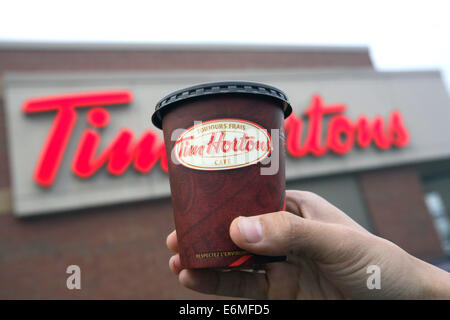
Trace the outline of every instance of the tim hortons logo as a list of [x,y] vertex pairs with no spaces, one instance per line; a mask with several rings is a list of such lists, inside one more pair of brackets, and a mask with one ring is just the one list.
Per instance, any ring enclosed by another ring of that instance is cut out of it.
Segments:
[[[106,127],[110,120],[110,113],[103,106],[119,106],[132,102],[132,93],[127,90],[109,90],[67,94],[54,96],[33,98],[24,102],[23,111],[28,114],[33,113],[56,112],[54,119],[36,162],[33,178],[36,183],[43,187],[50,187],[54,182],[78,118],[77,109],[82,108],[90,108],[87,114],[87,122],[91,127],[84,130],[76,148],[71,167],[74,174],[83,179],[91,177],[102,167],[106,165],[108,173],[118,176],[122,175],[132,163],[135,169],[144,174],[152,170],[159,160],[162,169],[167,173],[168,168],[164,142],[159,138],[159,134],[152,130],[145,130],[137,140],[133,131],[127,128],[122,128],[103,150],[98,151],[101,135],[96,129]],[[302,118],[293,114],[285,120],[286,143],[287,153],[293,157],[302,157],[308,154],[322,156],[331,151],[338,154],[346,154],[356,146],[367,149],[373,142],[376,147],[384,150],[393,147],[404,147],[409,144],[410,137],[407,129],[403,122],[401,112],[393,111],[386,122],[381,116],[376,116],[372,120],[362,114],[354,122],[343,114],[347,108],[344,104],[323,105],[321,95],[313,95],[311,104],[305,111]],[[226,140],[220,129],[212,136],[208,136],[211,145],[210,152],[222,153],[243,151],[253,152],[246,159],[246,165],[252,164],[265,158],[268,153],[267,137],[261,135],[264,139],[247,143],[249,135],[234,122],[237,134]],[[182,149],[187,144],[179,143],[177,160],[189,167],[189,160],[183,160],[192,149]],[[322,136],[325,115],[330,117],[326,129],[325,137]],[[308,122],[306,138],[302,139],[303,125]],[[235,119],[225,119],[230,127]],[[195,152],[201,152],[198,146]],[[256,132],[262,132],[260,127]]]
[[175,143],[174,152],[176,158],[180,164],[189,168],[197,170],[222,170],[233,169],[252,165],[261,161],[268,157],[273,148],[271,138],[266,129],[255,123],[241,119],[214,119],[216,120],[204,121],[189,128],[181,134]]

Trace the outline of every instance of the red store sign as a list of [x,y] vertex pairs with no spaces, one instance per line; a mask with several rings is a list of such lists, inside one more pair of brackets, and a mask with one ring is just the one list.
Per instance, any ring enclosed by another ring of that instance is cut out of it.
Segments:
[[[129,90],[111,90],[69,94],[28,99],[23,105],[23,112],[28,113],[56,112],[52,125],[38,157],[33,176],[36,183],[44,187],[50,187],[56,177],[78,117],[77,110],[81,108],[91,108],[87,114],[87,122],[92,128],[84,129],[71,164],[73,173],[81,178],[89,178],[105,165],[109,173],[118,176],[124,173],[132,163],[135,169],[143,174],[152,170],[159,160],[162,169],[167,173],[167,161],[164,143],[159,137],[158,133],[152,130],[146,130],[137,138],[132,130],[127,128],[121,129],[103,151],[98,150],[101,138],[100,133],[94,128],[105,128],[110,120],[110,113],[103,106],[119,106],[132,102],[133,96]],[[286,146],[288,154],[294,157],[302,157],[306,155],[322,156],[331,151],[338,154],[345,154],[351,151],[354,147],[367,148],[373,143],[378,148],[383,150],[393,147],[406,147],[410,140],[409,132],[404,124],[401,113],[393,110],[386,121],[382,116],[377,116],[372,119],[362,115],[353,121],[343,114],[347,108],[345,104],[324,105],[320,95],[313,95],[310,106],[304,111],[304,117],[299,117],[293,114],[285,120]],[[324,139],[322,135],[325,115],[330,117]],[[307,134],[303,140],[302,136],[304,123],[308,123]]]

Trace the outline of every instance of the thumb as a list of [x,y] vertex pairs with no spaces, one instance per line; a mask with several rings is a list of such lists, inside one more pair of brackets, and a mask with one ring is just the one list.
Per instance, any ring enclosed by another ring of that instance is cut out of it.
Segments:
[[327,223],[306,219],[288,212],[281,211],[250,217],[239,217],[234,219],[230,227],[230,235],[234,243],[239,247],[243,249],[256,254],[272,256],[299,254],[308,256],[322,262],[336,262],[336,258],[347,256],[355,253],[355,239],[353,233],[360,234],[359,232],[341,225]]

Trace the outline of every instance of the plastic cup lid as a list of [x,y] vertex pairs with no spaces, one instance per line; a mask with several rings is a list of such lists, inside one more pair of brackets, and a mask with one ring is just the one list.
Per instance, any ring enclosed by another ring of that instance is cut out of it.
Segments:
[[224,81],[220,82],[214,82],[199,84],[173,92],[160,100],[155,107],[155,111],[152,116],[152,123],[161,130],[162,128],[162,115],[166,112],[176,103],[181,101],[198,97],[219,94],[250,94],[264,96],[273,98],[279,101],[283,110],[285,118],[291,114],[292,108],[286,95],[283,91],[272,86],[256,82],[240,81]]

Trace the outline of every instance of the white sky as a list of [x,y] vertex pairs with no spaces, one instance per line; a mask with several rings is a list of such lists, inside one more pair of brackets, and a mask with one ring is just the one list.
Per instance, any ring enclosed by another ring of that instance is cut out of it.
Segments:
[[403,1],[399,0],[331,0],[287,1],[283,0],[235,1],[198,1],[194,0],[178,1],[165,0],[161,1],[67,0],[0,0],[0,41],[65,41],[162,43],[212,43],[256,44],[335,45],[369,45],[375,66],[380,70],[440,69],[450,92],[450,0]]

